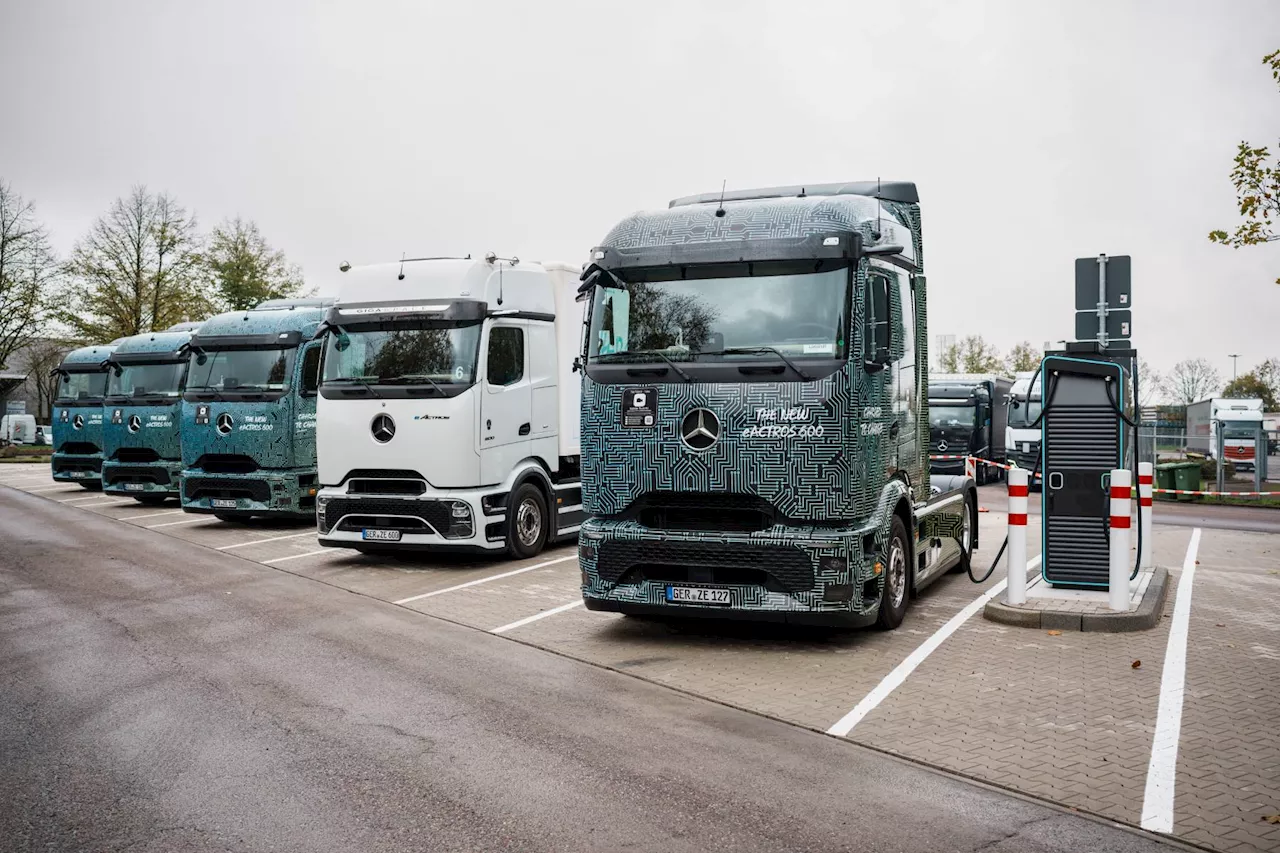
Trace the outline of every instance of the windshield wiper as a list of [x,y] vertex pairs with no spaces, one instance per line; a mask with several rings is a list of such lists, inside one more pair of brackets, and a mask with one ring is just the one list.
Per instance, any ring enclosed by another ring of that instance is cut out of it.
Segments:
[[423,379],[432,386],[442,397],[447,395],[443,388],[427,374],[407,374],[391,378],[382,378],[380,381],[385,384],[405,384],[420,383]]
[[356,377],[343,377],[325,380],[323,384],[356,383],[362,385],[373,397],[382,398],[382,395],[372,386],[368,380],[369,378],[378,379],[378,377]]
[[754,347],[741,347],[727,348],[717,351],[704,351],[697,354],[702,355],[745,355],[763,353],[771,353],[777,356],[789,367],[805,381],[814,381],[812,377],[778,349],[768,346],[756,346]]
[[185,390],[191,392],[211,395],[212,399],[220,401],[226,401],[219,390],[212,386],[206,385],[197,386],[193,385],[188,385]]
[[694,381],[692,376],[685,371],[673,360],[660,350],[630,350],[625,352],[608,354],[596,357],[599,362],[605,359],[622,361],[625,357],[634,356],[656,356],[667,364],[686,382],[690,383]]

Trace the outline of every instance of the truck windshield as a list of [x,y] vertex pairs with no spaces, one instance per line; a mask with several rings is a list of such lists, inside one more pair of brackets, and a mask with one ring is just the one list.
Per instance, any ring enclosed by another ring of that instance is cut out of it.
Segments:
[[624,288],[595,287],[590,332],[588,359],[607,361],[659,350],[668,359],[719,359],[757,355],[752,348],[772,348],[790,358],[844,358],[847,342],[846,315],[850,274],[846,268],[806,274],[694,279],[629,283]]
[[481,324],[456,327],[356,331],[329,334],[324,362],[324,382],[352,381],[372,383],[470,386],[474,382]]
[[934,428],[940,428],[964,426],[973,426],[975,419],[975,407],[971,405],[952,405],[940,406],[930,403],[929,408],[930,425]]
[[224,391],[247,390],[282,390],[288,387],[296,348],[274,348],[257,350],[205,350],[192,354],[187,383],[189,389],[204,388]]
[[109,373],[108,397],[138,397],[151,396],[178,397],[182,389],[182,381],[186,366],[184,362],[164,362],[122,365]]
[[1010,404],[1008,419],[1008,426],[1015,428],[1029,428],[1039,417],[1043,406],[1039,399],[1028,401],[1024,399],[1015,400],[1016,404]]
[[90,372],[74,372],[61,374],[57,394],[57,400],[91,400],[100,399],[104,396],[107,386],[107,373],[101,370]]

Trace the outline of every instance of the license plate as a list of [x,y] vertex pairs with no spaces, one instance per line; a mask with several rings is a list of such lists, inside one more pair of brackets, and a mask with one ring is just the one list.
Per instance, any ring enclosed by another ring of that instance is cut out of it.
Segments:
[[698,587],[666,586],[666,600],[671,603],[682,603],[725,606],[730,605],[730,590],[724,589]]
[[124,483],[124,489],[130,491],[141,491],[145,490],[145,484],[141,483]]
[[364,540],[383,541],[399,541],[401,538],[401,530],[375,529],[363,529],[362,534]]
[[212,508],[217,509],[237,509],[237,501],[233,499],[211,499],[210,502]]
[[80,471],[70,471],[70,476],[74,478],[87,478],[92,476],[92,472]]

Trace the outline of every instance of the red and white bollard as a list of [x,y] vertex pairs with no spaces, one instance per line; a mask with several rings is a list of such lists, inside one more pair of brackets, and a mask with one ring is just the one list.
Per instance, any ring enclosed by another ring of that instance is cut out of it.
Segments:
[[1132,473],[1125,469],[1115,469],[1110,472],[1109,604],[1112,611],[1127,612],[1129,600],[1130,549]]
[[965,459],[965,470],[964,468],[965,477],[976,481],[976,465],[975,458],[971,456],[966,456]]
[[1015,467],[1008,470],[1008,573],[1006,599],[1009,605],[1025,605],[1027,590],[1027,545],[1028,471]]
[[1153,562],[1153,464],[1149,462],[1140,462],[1138,473],[1138,496],[1140,511],[1140,559],[1139,564],[1142,569],[1152,569]]

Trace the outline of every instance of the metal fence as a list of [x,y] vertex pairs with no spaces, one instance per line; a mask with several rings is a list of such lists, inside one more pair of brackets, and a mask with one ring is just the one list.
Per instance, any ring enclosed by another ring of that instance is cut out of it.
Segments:
[[[1163,430],[1144,424],[1138,431],[1136,445],[1138,460],[1159,463],[1208,457],[1208,439],[1204,436],[1189,436],[1185,431]],[[1280,431],[1266,432],[1266,447],[1257,450],[1268,457],[1262,465],[1267,481],[1280,481]],[[1224,480],[1236,484],[1254,481],[1253,471],[1237,470],[1231,464],[1224,472]]]

